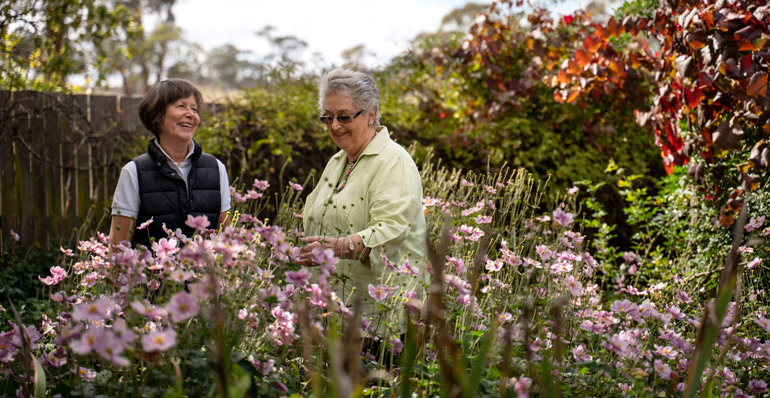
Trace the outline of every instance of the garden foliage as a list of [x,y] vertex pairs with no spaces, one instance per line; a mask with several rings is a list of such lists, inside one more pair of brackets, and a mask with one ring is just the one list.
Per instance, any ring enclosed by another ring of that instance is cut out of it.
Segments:
[[[268,183],[256,180],[249,192],[234,192],[236,223],[215,232],[202,217],[187,220],[200,231],[190,240],[173,231],[146,250],[120,246],[111,251],[102,234],[60,250],[67,258],[38,279],[49,288],[50,307],[38,322],[21,324],[11,308],[2,309],[7,326],[0,336],[4,396],[17,392],[27,397],[36,388],[65,396],[199,395],[213,393],[223,396],[352,396],[519,396],[560,394],[570,396],[674,394],[685,389],[686,375],[696,353],[705,295],[674,273],[649,272],[648,254],[623,253],[625,265],[621,271],[601,256],[610,249],[600,241],[590,241],[579,231],[593,220],[576,217],[579,187],[552,202],[553,211],[539,212],[543,188],[523,170],[484,174],[438,169],[427,162],[422,171],[425,188],[424,210],[430,227],[430,264],[389,263],[386,273],[400,273],[420,281],[422,273],[430,273],[430,285],[387,285],[387,279],[365,292],[379,302],[377,316],[361,320],[354,297],[335,297],[332,286],[345,276],[334,273],[336,260],[330,252],[314,252],[319,267],[315,273],[292,264],[300,236],[300,185],[292,184],[277,194],[279,213],[271,226],[258,218],[270,196]],[[755,299],[731,304],[716,337],[725,353],[709,365],[698,379],[711,393],[764,394],[770,358],[768,308],[760,290],[751,285],[744,288]],[[763,220],[751,220],[753,234],[768,245]],[[363,341],[379,340],[386,352],[361,350]],[[760,260],[744,261],[747,273],[764,270]],[[745,247],[742,256],[752,258]]]
[[[768,265],[770,227],[765,221],[770,196],[764,179],[767,8],[748,2],[629,2],[619,12],[631,14],[597,24],[584,12],[556,20],[540,9],[525,17],[503,0],[477,19],[466,36],[431,37],[377,74],[384,122],[402,143],[417,142],[412,148],[421,164],[430,258],[426,264],[388,262],[385,276],[363,293],[378,301],[376,317],[362,319],[356,297],[336,297],[333,286],[346,278],[335,270],[336,258],[328,251],[313,252],[318,267],[309,271],[292,263],[300,244],[302,198],[313,186],[313,175],[336,149],[319,122],[314,78],[287,69],[274,71],[264,86],[244,92],[243,99],[205,122],[197,137],[209,152],[221,155],[237,182],[233,188],[233,224],[215,231],[203,217],[187,219],[199,231],[190,239],[173,230],[149,248],[111,247],[102,233],[52,255],[49,274],[38,276],[47,304],[4,305],[0,310],[1,395],[122,396],[496,396],[767,396],[770,370],[770,315]],[[661,148],[668,177],[660,176],[653,136]],[[553,189],[527,171],[505,167],[506,162],[557,182]],[[474,172],[442,167],[441,163],[488,171]],[[655,135],[646,133],[637,123],[655,126]],[[616,192],[616,202],[607,201],[607,191]]]
[[564,68],[553,77],[551,84],[557,88],[556,99],[566,102],[580,101],[584,97],[610,92],[627,94],[629,77],[642,75],[654,88],[650,107],[637,109],[636,116],[638,123],[653,129],[667,171],[671,172],[674,165],[690,164],[689,173],[710,198],[723,207],[718,221],[725,226],[731,226],[748,193],[754,190],[765,180],[770,158],[767,137],[770,132],[767,110],[769,104],[767,87],[770,44],[770,9],[765,1],[720,1],[705,3],[698,1],[675,1],[656,4],[635,0],[620,10],[633,13],[604,23],[583,23],[584,39],[572,55],[563,61]]

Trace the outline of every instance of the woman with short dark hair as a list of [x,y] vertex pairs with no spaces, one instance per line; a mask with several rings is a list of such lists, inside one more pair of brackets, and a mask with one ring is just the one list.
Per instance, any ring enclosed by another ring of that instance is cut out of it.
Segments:
[[[127,240],[135,246],[142,245],[149,248],[152,242],[168,236],[162,226],[173,231],[179,229],[189,237],[195,231],[184,223],[188,216],[206,216],[213,229],[226,221],[226,215],[230,207],[230,196],[228,176],[224,165],[213,156],[202,152],[200,145],[192,139],[200,121],[199,112],[204,105],[200,91],[184,79],[169,79],[157,83],[152,86],[139,106],[139,115],[145,128],[155,136],[148,145],[147,152],[135,158],[123,167],[115,192],[112,207],[112,220],[110,230],[110,241],[114,244]],[[153,220],[147,228],[134,233],[135,226]]]

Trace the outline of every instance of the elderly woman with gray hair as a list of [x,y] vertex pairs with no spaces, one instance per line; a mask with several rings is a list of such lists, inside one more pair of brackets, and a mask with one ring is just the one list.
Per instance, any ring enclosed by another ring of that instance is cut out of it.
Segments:
[[387,269],[383,257],[396,264],[402,264],[407,261],[424,273],[423,265],[426,255],[426,226],[422,205],[422,186],[419,172],[413,160],[406,150],[392,140],[386,127],[380,125],[379,92],[372,77],[362,73],[340,68],[329,71],[322,78],[319,85],[319,101],[320,119],[326,126],[333,140],[341,149],[328,162],[316,186],[305,202],[304,215],[305,246],[300,249],[299,265],[313,266],[313,250],[317,248],[330,248],[341,261],[337,266],[338,273],[344,275],[335,288],[338,297],[348,303],[354,289],[359,292],[363,305],[363,315],[367,317],[374,315],[376,293],[372,294],[370,287],[385,284],[406,288],[408,280]]

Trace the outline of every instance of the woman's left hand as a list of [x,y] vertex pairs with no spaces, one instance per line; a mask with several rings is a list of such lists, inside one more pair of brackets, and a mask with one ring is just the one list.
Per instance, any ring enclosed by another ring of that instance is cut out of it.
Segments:
[[301,241],[307,243],[306,245],[300,248],[300,253],[299,260],[294,263],[304,266],[316,266],[320,265],[313,261],[313,249],[333,249],[335,257],[340,257],[340,251],[338,247],[338,239],[324,236],[309,236],[301,239]]

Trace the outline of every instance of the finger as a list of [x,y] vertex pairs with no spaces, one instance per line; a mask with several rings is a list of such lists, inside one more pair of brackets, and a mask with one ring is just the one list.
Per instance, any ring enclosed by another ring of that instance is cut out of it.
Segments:
[[307,236],[309,237],[304,237],[300,239],[300,241],[310,243],[315,242],[321,239],[323,237],[321,236]]

